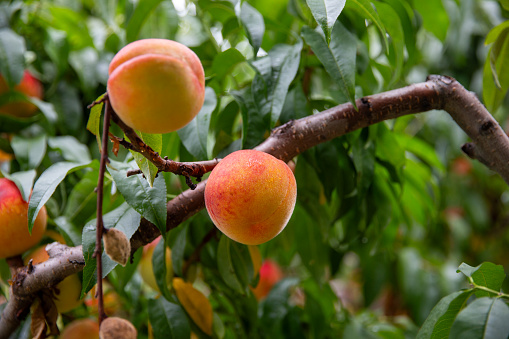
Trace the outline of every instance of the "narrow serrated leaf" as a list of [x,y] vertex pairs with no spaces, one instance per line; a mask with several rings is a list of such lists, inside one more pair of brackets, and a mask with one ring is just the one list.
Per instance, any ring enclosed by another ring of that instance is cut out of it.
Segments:
[[102,145],[100,135],[101,114],[104,104],[103,102],[98,102],[103,99],[106,93],[97,98],[95,101],[100,103],[95,105],[91,108],[89,118],[87,124],[87,130],[96,136],[97,144],[98,142],[99,152],[102,148]]
[[166,186],[163,175],[158,176],[154,181],[153,187],[149,186],[148,182],[139,175],[134,175],[127,177],[127,170],[133,168],[126,164],[111,160],[108,169],[118,189],[128,204],[144,217],[158,227],[162,234],[164,235],[166,231]]
[[138,36],[141,29],[146,20],[151,13],[163,0],[145,0],[138,2],[134,11],[127,24],[126,33],[126,38],[127,42],[131,42],[138,39]]
[[325,34],[327,44],[329,44],[331,39],[331,34],[335,23],[340,14],[345,6],[346,0],[306,0],[308,6],[311,10],[313,16],[322,29]]
[[253,48],[255,57],[256,56],[261,46],[263,37],[265,30],[265,26],[263,16],[253,7],[246,2],[243,2],[241,6],[240,12],[238,15],[240,19],[242,25],[246,31],[247,36],[250,43]]
[[445,339],[449,337],[451,327],[458,314],[464,306],[469,297],[473,294],[473,289],[463,291],[457,291],[441,299],[433,309],[422,326],[417,336],[417,339],[426,339],[430,338],[437,339],[441,338]]
[[9,28],[2,28],[0,31],[0,72],[9,86],[11,88],[20,83],[23,77],[25,63],[24,54],[26,49],[24,39]]
[[266,128],[273,128],[280,117],[289,88],[297,73],[300,60],[300,55],[303,45],[300,39],[298,43],[292,46],[282,44],[274,46],[269,52],[268,56],[252,62],[252,66],[257,70],[258,74],[252,82],[251,89],[257,109],[257,113],[261,115],[264,121],[268,121],[271,125]]
[[186,148],[196,159],[201,160],[208,159],[207,144],[210,121],[212,113],[215,109],[217,104],[217,100],[216,95],[213,89],[206,86],[204,103],[198,115],[187,125],[177,131],[182,142]]
[[157,299],[150,299],[148,302],[149,319],[153,329],[154,339],[172,339],[189,338],[191,335],[191,331],[188,319],[182,307],[177,304],[170,302],[163,298],[159,298]]
[[217,262],[220,274],[226,284],[236,291],[244,295],[247,293],[247,287],[253,277],[253,265],[249,251],[247,246],[235,242],[224,235],[223,235],[220,240],[218,247]]
[[479,298],[467,306],[464,310],[460,312],[453,324],[448,338],[453,339],[506,339],[509,335],[509,308],[505,302],[497,298]]
[[46,169],[35,183],[32,194],[30,198],[28,212],[28,221],[29,233],[32,229],[36,218],[40,210],[49,199],[61,181],[63,181],[67,174],[73,171],[87,167],[90,163],[79,163],[61,162],[53,165]]
[[356,108],[355,99],[355,73],[356,51],[356,38],[338,22],[335,26],[332,35],[330,45],[327,45],[321,33],[308,27],[303,27],[302,32],[302,36],[324,66],[326,70],[338,86],[342,93]]
[[[81,296],[83,297],[97,282],[96,263],[96,259],[92,257],[95,250],[96,238],[96,218],[87,223],[83,229],[82,236],[83,253],[86,265],[83,271],[83,280]],[[103,220],[105,228],[116,228],[121,230],[129,240],[138,228],[141,218],[140,214],[127,204],[123,203],[119,207],[103,216]],[[103,278],[106,276],[116,267],[117,263],[111,260],[103,251],[102,255],[103,273]]]
[[366,0],[350,0],[346,2],[346,7],[349,7],[358,12],[363,17],[373,22],[377,27],[384,42],[385,49],[389,49],[389,44],[384,27],[380,18],[378,14],[373,7],[370,1]]

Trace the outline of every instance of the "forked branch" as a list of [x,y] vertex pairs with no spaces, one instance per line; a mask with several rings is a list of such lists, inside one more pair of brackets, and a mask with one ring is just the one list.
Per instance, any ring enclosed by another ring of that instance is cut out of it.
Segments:
[[[406,87],[362,98],[357,100],[358,112],[349,103],[340,105],[320,113],[287,123],[273,130],[269,137],[255,149],[269,153],[286,162],[308,149],[351,132],[389,119],[434,110],[445,110],[467,134],[473,140],[465,147],[468,155],[481,161],[509,183],[509,139],[500,126],[474,94],[468,91],[454,79],[443,76],[430,76],[426,82],[410,85]],[[16,287],[11,286],[10,299],[0,320],[0,339],[8,337],[27,313],[34,294],[49,284],[54,284],[69,275],[83,269],[80,265],[70,264],[83,259],[81,247],[68,249],[69,254],[63,254],[57,258],[50,252],[51,257],[47,262],[35,266],[35,274],[50,276],[51,280],[39,279],[35,276],[15,277]],[[204,189],[207,182],[202,182],[193,190],[187,190],[167,203],[167,230],[171,230],[190,217],[204,208]],[[140,227],[131,239],[132,253],[158,236],[160,230],[143,218]],[[62,264],[70,269],[61,268]]]

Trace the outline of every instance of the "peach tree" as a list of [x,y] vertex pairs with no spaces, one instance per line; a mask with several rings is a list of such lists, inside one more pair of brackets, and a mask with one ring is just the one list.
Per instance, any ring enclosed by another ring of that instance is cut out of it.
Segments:
[[[401,0],[264,0],[30,1],[0,2],[0,174],[0,272],[0,338],[94,337],[129,338],[333,338],[505,338],[509,337],[507,268],[509,155],[508,119],[509,57],[509,1]],[[41,227],[40,215],[47,215],[47,227]]]

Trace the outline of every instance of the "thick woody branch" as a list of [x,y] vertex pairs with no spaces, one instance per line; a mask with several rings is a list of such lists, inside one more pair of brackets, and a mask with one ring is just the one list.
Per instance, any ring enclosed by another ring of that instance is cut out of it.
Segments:
[[[442,76],[430,76],[426,82],[415,84],[402,88],[362,98],[357,100],[358,112],[349,103],[340,105],[320,113],[287,123],[273,130],[269,137],[255,149],[269,153],[285,161],[289,160],[308,149],[356,130],[390,119],[431,110],[445,110],[468,135],[473,141],[463,147],[470,156],[480,160],[509,183],[509,139],[498,124],[474,94],[468,91],[454,79]],[[51,259],[34,267],[34,273],[27,275],[22,280],[21,287],[12,288],[11,298],[0,320],[0,338],[4,338],[15,329],[11,322],[12,318],[18,324],[23,314],[27,314],[34,293],[42,288],[53,285],[67,276],[84,268],[72,263],[82,262],[83,255],[80,247],[71,249],[55,259],[50,252]],[[204,191],[206,182],[200,182],[194,190],[187,190],[167,203],[167,230],[171,230],[204,208]],[[160,235],[159,229],[143,218],[140,227],[131,239],[132,253]],[[126,133],[132,144],[136,146],[136,137]],[[54,265],[49,269],[41,268],[40,265]],[[56,261],[61,261],[63,266],[56,265]],[[34,274],[40,274],[40,279]]]
[[[432,110],[445,110],[467,134],[473,141],[468,145],[476,151],[468,155],[477,159],[502,176],[505,181],[509,184],[509,139],[500,126],[478,99],[474,93],[468,91],[454,79],[449,77],[432,75],[425,82],[411,85],[398,89],[361,98],[356,101],[359,112],[349,103],[342,104],[317,114],[289,122],[273,130],[270,136],[254,149],[269,153],[286,162],[302,152],[315,146],[359,129],[387,120]],[[170,230],[200,211],[205,206],[203,197],[206,181],[199,183],[194,191],[187,190],[167,203],[167,230]],[[155,226],[148,227],[144,221],[131,240],[131,244],[143,244],[156,238],[160,234]]]
[[46,249],[50,257],[47,261],[34,266],[30,265],[17,270],[17,272],[12,278],[9,301],[4,310],[0,319],[0,338],[7,338],[12,334],[29,312],[31,304],[35,298],[37,292],[44,288],[49,288],[55,285],[68,276],[83,270],[85,263],[81,246],[71,248],[61,244],[54,243],[47,246]]

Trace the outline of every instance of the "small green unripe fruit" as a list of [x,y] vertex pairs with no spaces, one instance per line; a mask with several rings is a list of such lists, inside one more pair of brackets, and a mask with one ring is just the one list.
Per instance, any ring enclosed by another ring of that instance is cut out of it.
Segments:
[[241,150],[230,154],[221,161],[214,169],[208,178],[205,190],[205,202],[208,213],[215,225],[228,237],[238,242],[249,245],[257,245],[269,241],[282,231],[291,217],[296,201],[296,195],[297,191],[295,177],[287,164],[266,153],[254,150]]
[[112,60],[109,67],[108,92],[109,99],[113,108],[122,121],[134,129],[147,133],[168,133],[184,127],[199,113],[204,101],[205,85],[203,68],[197,55],[186,46],[174,41],[163,39],[146,39],[133,42],[121,49]]

